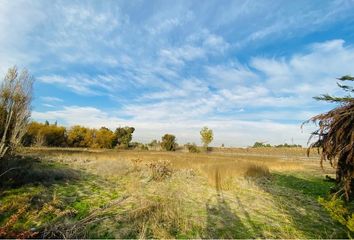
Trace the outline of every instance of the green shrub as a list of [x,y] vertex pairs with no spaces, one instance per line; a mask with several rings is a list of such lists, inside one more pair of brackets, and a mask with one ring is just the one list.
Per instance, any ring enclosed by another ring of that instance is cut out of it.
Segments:
[[354,214],[353,212],[354,208],[353,203],[347,203],[347,204],[341,199],[335,196],[328,200],[327,200],[321,197],[319,198],[319,202],[329,213],[332,218],[340,223],[346,227],[348,231],[348,235],[351,236],[350,232],[351,233],[354,233]]
[[177,147],[176,138],[174,135],[170,134],[165,134],[162,138],[161,146],[164,150],[169,151],[175,151]]
[[199,153],[200,151],[195,143],[187,143],[185,146],[187,150],[191,153]]

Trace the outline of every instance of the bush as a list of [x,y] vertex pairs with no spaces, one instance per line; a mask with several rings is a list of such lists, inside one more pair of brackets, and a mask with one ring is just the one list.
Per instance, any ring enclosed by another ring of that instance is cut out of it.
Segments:
[[195,143],[187,143],[185,146],[190,153],[199,153],[200,151]]
[[161,142],[156,140],[155,138],[154,140],[153,140],[149,143],[147,145],[148,149],[151,150],[161,150]]
[[162,138],[161,146],[164,150],[169,151],[175,151],[177,147],[176,138],[174,135],[169,134],[165,134]]
[[150,168],[151,172],[151,179],[157,181],[161,181],[167,178],[171,177],[173,170],[172,170],[170,161],[158,161],[156,162],[151,163],[147,166]]
[[348,234],[350,238],[350,232],[354,234],[354,215],[353,211],[354,209],[350,209],[350,208],[354,208],[353,206],[350,207],[345,204],[343,200],[334,196],[329,200],[325,200],[325,199],[320,197],[318,201],[329,213],[332,218],[337,221],[348,229]]
[[130,145],[131,148],[138,150],[149,150],[147,145],[142,143],[136,142],[132,142]]

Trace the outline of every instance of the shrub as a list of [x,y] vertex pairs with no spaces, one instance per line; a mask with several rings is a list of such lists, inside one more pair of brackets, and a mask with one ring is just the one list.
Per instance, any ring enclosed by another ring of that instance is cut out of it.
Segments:
[[177,138],[173,135],[169,134],[165,134],[162,138],[161,146],[164,150],[169,151],[175,151],[177,146],[176,139]]
[[[349,232],[354,233],[354,215],[353,211],[354,209],[349,209],[350,207],[345,204],[343,200],[334,196],[329,200],[325,200],[325,199],[320,197],[318,201],[329,213],[332,218],[337,221],[348,229]],[[347,234],[350,236],[350,233]]]
[[148,164],[148,166],[151,172],[151,179],[157,181],[161,181],[165,179],[170,177],[172,174],[173,170],[172,170],[170,161],[159,161],[155,162]]
[[190,153],[199,153],[200,151],[195,143],[187,143],[185,146]]
[[147,145],[142,143],[136,142],[132,142],[130,146],[132,148],[138,150],[149,150]]

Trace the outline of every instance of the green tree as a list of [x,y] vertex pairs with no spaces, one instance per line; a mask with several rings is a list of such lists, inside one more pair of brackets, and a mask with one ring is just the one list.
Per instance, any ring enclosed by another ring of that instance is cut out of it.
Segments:
[[315,141],[311,143],[307,153],[309,154],[310,147],[321,148],[321,167],[324,160],[328,160],[333,167],[336,168],[336,191],[339,195],[344,194],[347,200],[353,199],[354,193],[354,133],[354,99],[352,95],[354,92],[354,87],[350,85],[345,85],[344,82],[354,82],[354,77],[348,76],[344,76],[338,79],[341,83],[337,83],[340,88],[345,91],[346,96],[342,97],[333,96],[326,94],[320,96],[314,97],[317,100],[340,104],[329,112],[317,115],[304,123],[313,122],[318,125],[318,129],[312,133],[309,140],[310,143],[313,137]]
[[252,145],[253,148],[266,147],[271,147],[271,145],[270,144],[266,144],[263,142],[255,142],[253,146]]
[[175,151],[177,146],[176,139],[177,138],[173,135],[171,134],[165,134],[162,138],[161,146],[162,148],[163,149],[167,151]]
[[129,143],[130,143],[132,139],[132,135],[135,130],[135,128],[133,127],[129,127],[127,126],[123,128],[120,127],[115,130],[116,141],[118,145],[122,146],[129,147]]
[[15,151],[18,145],[20,145],[21,141],[27,130],[27,126],[31,112],[32,89],[33,83],[33,78],[26,69],[19,73],[16,67],[11,67],[8,71],[0,87],[0,159],[5,156],[5,154]]
[[200,132],[201,138],[201,140],[203,144],[204,148],[206,148],[207,149],[209,144],[213,141],[213,133],[212,129],[210,129],[206,126],[202,128]]

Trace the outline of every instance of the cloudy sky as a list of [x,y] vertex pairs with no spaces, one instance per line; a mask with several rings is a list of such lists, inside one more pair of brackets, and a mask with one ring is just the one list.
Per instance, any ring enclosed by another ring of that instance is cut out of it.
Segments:
[[93,127],[105,126],[111,128],[128,125],[136,127],[135,140],[146,142],[160,138],[163,133],[174,133],[180,143],[191,142],[200,143],[199,132],[201,127],[208,126],[214,130],[215,140],[213,145],[240,146],[252,145],[256,141],[266,141],[272,144],[288,142],[306,144],[310,126],[301,131],[301,123],[313,115],[330,109],[333,105],[317,102],[311,98],[321,93],[337,93],[335,77],[354,73],[354,0],[327,1],[321,0],[273,1],[269,0],[237,1],[206,0],[152,1],[34,1],[0,0],[0,72],[2,76],[9,66],[27,67],[36,78],[32,119],[40,121],[48,120],[69,126],[77,124]]

